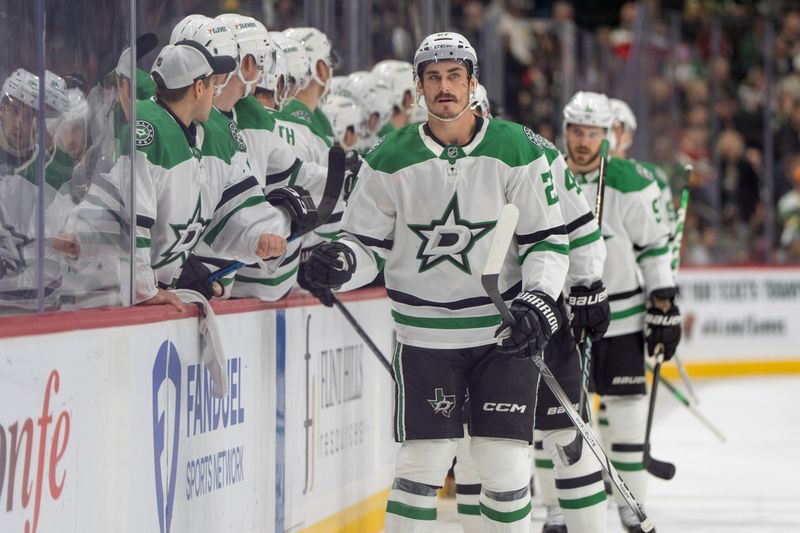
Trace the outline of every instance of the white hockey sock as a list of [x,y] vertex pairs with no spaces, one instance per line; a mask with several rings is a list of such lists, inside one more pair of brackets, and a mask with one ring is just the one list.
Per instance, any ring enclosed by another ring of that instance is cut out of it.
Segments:
[[584,444],[578,461],[572,465],[566,465],[560,460],[555,444],[565,445],[575,438],[575,430],[568,429],[542,431],[544,450],[549,456],[554,466],[555,479],[553,485],[568,528],[569,533],[596,533],[605,531],[607,505],[600,464],[592,452]]
[[[635,396],[605,396],[603,400],[606,406],[606,418],[608,422],[604,434],[607,454],[609,458],[638,501],[644,505],[647,494],[648,476],[643,464],[643,446],[648,404],[645,396],[637,395]],[[614,493],[617,506],[626,504],[615,488]]]
[[456,498],[459,521],[465,533],[482,533],[483,529],[480,511],[479,498],[481,490],[480,478],[469,449],[471,440],[465,426],[465,437],[459,440],[456,455],[456,463],[454,468],[456,485]]
[[436,520],[437,490],[441,487],[456,451],[456,439],[438,439],[436,440],[425,440],[405,441],[398,452],[396,464],[396,474],[386,507],[385,533],[428,533],[432,531]]
[[530,462],[529,447],[527,443],[515,440],[483,437],[473,437],[470,450],[481,478],[482,488],[479,500],[485,533],[528,533],[530,529],[530,519],[531,503],[529,490],[530,472]]
[[542,501],[545,506],[557,505],[557,498],[555,489],[554,472],[554,463],[549,454],[544,450],[543,441],[545,432],[535,429],[534,434],[533,457],[533,463],[536,481]]

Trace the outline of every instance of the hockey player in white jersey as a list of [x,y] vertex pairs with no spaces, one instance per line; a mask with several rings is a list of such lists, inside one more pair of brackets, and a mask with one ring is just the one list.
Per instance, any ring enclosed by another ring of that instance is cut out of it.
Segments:
[[[662,345],[667,360],[673,355],[680,338],[680,313],[673,301],[676,293],[667,244],[670,232],[659,206],[660,191],[656,183],[640,174],[634,163],[613,156],[608,162],[604,196],[603,234],[607,249],[604,278],[611,307],[611,323],[606,336],[592,346],[591,380],[595,391],[602,396],[606,407],[607,426],[600,425],[608,455],[640,503],[646,501],[648,475],[643,466],[643,445],[647,408],[644,363],[645,343],[649,354],[653,355],[657,345]],[[563,110],[564,132],[568,155],[567,161],[587,199],[593,204],[597,194],[600,143],[604,137],[611,137],[614,118],[606,95],[579,91]],[[641,532],[635,515],[620,499],[618,503],[621,522],[629,532]],[[644,283],[642,287],[637,276],[640,269]]]
[[[608,98],[615,120],[613,128],[616,141],[616,146],[613,152],[614,156],[625,159],[627,156],[627,152],[633,143],[637,127],[637,121],[633,112],[626,102],[620,99]],[[677,215],[668,176],[661,167],[653,163],[635,160],[634,164],[638,165],[637,170],[644,176],[656,181],[661,191],[661,203],[663,207],[662,216],[666,216],[670,227],[674,233],[674,226],[677,220]],[[677,259],[678,253],[673,253],[673,262]]]
[[379,77],[367,71],[356,71],[349,75],[343,89],[343,93],[352,97],[359,105],[362,111],[362,121],[360,131],[361,142],[359,146],[362,153],[366,152],[379,139],[379,133],[389,121],[393,110],[391,88]]
[[[553,179],[570,241],[570,263],[564,293],[568,295],[571,306],[569,315],[563,305],[563,297],[558,298],[559,309],[565,317],[570,316],[571,328],[561,328],[545,349],[545,362],[574,404],[579,401],[581,384],[581,362],[575,340],[580,339],[583,331],[590,340],[599,340],[609,327],[610,311],[607,297],[601,278],[606,252],[593,211],[566,167],[562,172],[554,175]],[[606,499],[600,466],[593,454],[586,451],[573,465],[567,465],[559,457],[556,444],[566,445],[575,438],[575,428],[548,387],[538,387],[534,440],[534,466],[543,502],[548,509],[542,533],[599,533],[606,530]],[[479,477],[469,454],[469,437],[465,437],[458,445],[455,469],[457,507],[460,521],[466,533],[480,533],[481,528],[478,498],[480,491]],[[474,114],[485,117],[489,113],[488,94],[480,84],[471,105]],[[526,129],[538,143],[556,151],[549,141]]]
[[[236,54],[237,70],[228,77],[224,87],[214,99],[215,109],[212,113],[213,118],[241,138],[240,151],[245,152],[249,166],[271,204],[287,208],[291,213],[302,213],[312,201],[305,189],[294,183],[320,181],[324,184],[327,169],[313,163],[304,165],[276,133],[274,119],[252,95],[257,82],[269,67],[271,41],[265,27],[255,19],[234,14],[223,14],[214,19],[199,15],[190,15],[178,24],[172,34],[171,40],[208,34],[208,45],[219,50],[232,51]],[[252,264],[221,279],[220,284],[224,291],[214,296],[256,297],[270,302],[286,295],[295,281],[297,269],[297,244],[290,246],[287,255],[276,268],[265,269],[262,265]],[[179,285],[201,290],[208,285],[207,278],[213,271],[230,266],[232,260],[216,256],[209,247],[201,243],[194,256],[190,258],[191,270],[186,269]],[[293,233],[306,230],[301,224],[316,222],[307,212],[304,216],[294,216]],[[205,267],[195,264],[199,260]]]
[[393,108],[389,121],[378,131],[377,136],[379,137],[393,130],[407,125],[410,121],[410,111],[414,104],[414,97],[416,90],[414,82],[413,65],[405,61],[389,59],[378,62],[372,69],[372,73],[384,81],[389,87],[392,93],[391,100]]
[[[386,532],[431,532],[435,524],[437,488],[441,486],[463,433],[461,408],[468,392],[471,403],[471,453],[483,484],[478,503],[486,532],[527,532],[530,528],[530,454],[537,373],[527,355],[543,349],[562,321],[555,303],[567,274],[569,243],[552,176],[565,172],[564,159],[518,124],[497,120],[486,121],[469,113],[469,104],[477,83],[478,61],[474,50],[462,35],[446,32],[426,37],[414,57],[418,93],[425,99],[429,112],[428,122],[392,131],[368,153],[343,218],[341,238],[314,249],[307,264],[306,278],[318,287],[350,290],[366,285],[383,269],[398,338],[392,364],[396,383],[395,437],[400,442],[394,484],[387,503]],[[479,275],[487,257],[498,212],[509,201],[520,207],[521,216],[499,285],[518,323],[510,329],[504,324],[482,288]]]
[[339,94],[330,94],[321,105],[325,114],[329,117],[333,129],[335,142],[345,150],[351,150],[355,149],[359,141],[359,128],[362,118],[362,112],[359,106],[352,98]]

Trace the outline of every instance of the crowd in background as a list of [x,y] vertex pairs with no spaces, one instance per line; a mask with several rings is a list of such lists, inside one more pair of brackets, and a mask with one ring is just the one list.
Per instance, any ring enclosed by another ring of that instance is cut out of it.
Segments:
[[[153,32],[166,44],[171,27],[187,13],[232,11],[257,17],[271,29],[315,24],[328,33],[344,62],[337,75],[370,67],[378,60],[392,58],[409,60],[422,36],[442,28],[463,33],[478,50],[494,115],[523,123],[561,146],[561,108],[576,90],[594,90],[629,102],[639,123],[630,155],[660,165],[670,177],[674,195],[685,185],[691,189],[683,252],[683,264],[800,263],[800,8],[789,2],[715,2],[655,0],[603,2],[602,8],[584,0],[416,0],[400,3],[383,0],[305,0],[138,0],[135,33]],[[18,67],[37,74],[43,57],[48,70],[62,77],[74,108],[60,119],[63,137],[48,140],[80,162],[91,144],[94,116],[85,111],[93,89],[107,88],[122,51],[131,42],[129,1],[105,2],[78,0],[72,5],[46,0],[44,19],[37,19],[35,2],[12,0],[8,9],[0,14],[0,78],[5,79]],[[156,51],[141,56],[138,67],[148,71]],[[82,181],[73,180],[74,195],[80,196]],[[688,162],[694,168],[689,176],[681,170]],[[48,28],[42,40],[37,28]]]

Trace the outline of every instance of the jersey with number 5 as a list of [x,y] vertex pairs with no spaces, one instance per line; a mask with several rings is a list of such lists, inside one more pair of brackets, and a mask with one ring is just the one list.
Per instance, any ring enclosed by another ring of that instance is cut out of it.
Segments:
[[498,213],[505,203],[513,203],[521,210],[515,240],[508,249],[498,286],[508,302],[522,290],[541,290],[555,298],[561,293],[568,267],[569,240],[552,176],[563,176],[566,166],[561,154],[527,128],[507,121],[479,119],[472,139],[464,146],[442,144],[432,135],[426,124],[413,124],[389,133],[368,152],[342,220],[342,239],[356,254],[356,273],[342,289],[349,290],[368,283],[383,269],[399,341],[410,345],[434,348],[457,348],[491,344],[501,318],[484,291],[480,278],[491,246]]
[[[642,174],[633,161],[611,157],[608,162],[604,195],[602,231],[607,251],[603,277],[608,294],[612,313],[610,326],[606,337],[612,337],[642,331],[646,296],[655,289],[674,287],[675,283],[671,271],[671,254],[668,244],[670,233],[668,215],[665,211],[661,197],[661,191],[656,181]],[[589,173],[576,175],[577,182],[590,202],[594,204],[597,194],[598,170]]]

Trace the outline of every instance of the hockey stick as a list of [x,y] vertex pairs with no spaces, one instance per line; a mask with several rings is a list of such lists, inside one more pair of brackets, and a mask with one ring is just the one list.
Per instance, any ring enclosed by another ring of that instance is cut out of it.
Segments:
[[[611,479],[626,503],[636,515],[644,532],[653,531],[654,525],[603,451],[598,439],[592,430],[583,420],[543,360],[541,352],[531,357],[541,376],[566,413]],[[507,324],[512,327],[517,323],[502,297],[498,285],[499,275],[513,238],[519,213],[517,207],[512,204],[506,204],[501,210],[495,229],[495,233],[489,254],[481,279],[482,284],[487,294]]]
[[[591,423],[591,412],[588,392],[591,357],[591,341],[586,338],[586,331],[582,330],[578,342],[581,358],[581,368],[582,372],[579,405],[580,415]],[[607,139],[602,139],[600,147],[600,162],[595,209],[595,216],[598,226],[598,230],[602,230],[603,205],[609,146]],[[575,464],[580,459],[583,440],[579,431],[577,431],[574,439],[566,445],[556,445],[562,457],[566,458],[569,465]]]
[[[653,381],[651,389],[643,449],[643,465],[650,474],[661,479],[669,480],[673,478],[677,470],[673,463],[657,460],[650,455],[651,444],[650,440],[661,367],[664,359],[664,347],[661,343],[655,347],[656,364],[653,369]],[[678,223],[671,247],[676,244],[679,253],[683,232],[683,222],[681,218],[685,219],[685,207],[688,202],[688,189],[683,190],[681,200],[682,214],[680,211]],[[673,264],[673,273],[677,274],[679,265],[679,261]],[[691,166],[687,165],[684,169],[685,173],[691,173]]]
[[367,345],[390,376],[394,376],[390,363],[383,355],[379,348],[377,346],[363,329],[350,312],[335,295],[331,293],[330,295],[334,305],[344,316],[353,328]]
[[[317,208],[317,221],[315,225],[296,235],[292,236],[288,241],[291,242],[328,222],[339,200],[344,182],[345,172],[345,152],[336,144],[330,149],[328,157],[328,174],[322,198]],[[216,271],[209,276],[208,281],[215,282],[246,266],[244,262],[235,261],[225,267]]]
[[[667,379],[663,377],[660,373],[658,376],[658,380],[671,391],[674,397],[681,403],[705,426],[722,442],[726,442],[726,437],[722,431],[718,428],[701,412],[697,409],[691,400],[682,394],[680,390]],[[653,367],[647,362],[646,367],[650,372],[654,371]]]
[[[671,247],[673,254],[673,272],[677,277],[677,273],[679,265],[680,252],[689,197],[688,185],[682,188],[680,204],[677,215],[675,234],[672,240]],[[695,392],[693,385],[679,355],[676,353],[673,358],[688,394],[694,403],[699,403],[699,399]],[[684,166],[684,175],[688,183],[688,177],[692,171],[692,166],[688,164]]]

